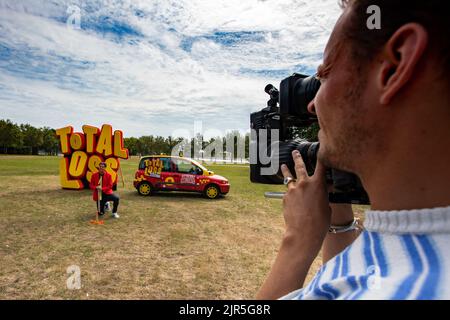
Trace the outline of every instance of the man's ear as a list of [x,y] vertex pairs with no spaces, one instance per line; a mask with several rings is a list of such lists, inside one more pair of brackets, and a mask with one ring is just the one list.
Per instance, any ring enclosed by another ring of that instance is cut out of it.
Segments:
[[413,76],[415,68],[422,57],[428,42],[428,34],[426,30],[422,25],[415,23],[408,23],[399,28],[391,37],[384,47],[381,56],[381,66],[378,78],[378,84],[381,91],[380,100],[380,104],[385,105],[389,104],[393,98],[408,82]]

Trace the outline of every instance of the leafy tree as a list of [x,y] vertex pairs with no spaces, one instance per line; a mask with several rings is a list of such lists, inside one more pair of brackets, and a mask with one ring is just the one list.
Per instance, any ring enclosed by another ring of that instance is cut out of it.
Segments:
[[234,130],[227,133],[225,138],[226,144],[226,150],[227,152],[231,152],[231,154],[233,158],[232,160],[237,160],[237,159],[241,160],[246,157],[245,156],[245,136],[243,136],[238,130]]
[[134,137],[129,137],[131,138],[124,138],[124,146],[129,150],[129,154],[132,155],[138,155],[138,145],[139,139],[138,139]]
[[250,135],[248,132],[245,136],[245,143],[244,141],[245,145],[245,158],[248,159],[249,157],[249,153],[250,139]]
[[57,155],[59,147],[59,141],[56,135],[56,130],[48,127],[44,127],[39,130],[42,132],[42,145],[39,147],[43,149],[49,154],[52,155]]
[[167,150],[167,149],[166,139],[165,138],[161,136],[157,136],[154,140],[153,147],[153,152],[156,154],[165,154]]
[[166,140],[165,142],[167,146],[167,148],[165,152],[166,154],[170,155],[172,151],[172,149],[183,141],[183,138],[174,138],[171,136],[169,136]]
[[318,124],[319,123],[314,123],[309,126],[304,128],[297,128],[293,129],[293,135],[298,138],[305,139],[311,142],[315,142],[318,141],[318,132],[320,128]]
[[9,120],[0,120],[0,145],[3,149],[3,153],[8,153],[8,148],[19,148],[22,144],[22,136],[20,128],[17,124],[13,123]]
[[138,153],[141,155],[147,155],[152,154],[154,153],[153,149],[154,145],[154,136],[150,135],[151,136],[142,136],[139,138],[138,149]]
[[21,124],[20,127],[23,137],[23,145],[30,148],[31,154],[36,155],[38,154],[38,148],[43,145],[43,133],[41,130],[34,127],[28,124]]
[[[241,135],[239,131],[231,131],[224,137],[219,136],[205,141],[203,136],[198,133],[195,137],[190,140],[178,137],[147,136],[124,138],[124,145],[129,151],[130,155],[165,154],[170,155],[175,146],[183,144],[181,150],[184,150],[186,156],[190,155],[197,158],[200,158],[199,150],[207,151],[207,155],[216,158],[223,159],[224,155],[223,151],[233,152],[235,158],[249,157],[249,134]],[[55,129],[47,127],[37,128],[28,124],[23,124],[19,125],[7,120],[0,119],[0,150],[5,153],[21,153],[25,151],[32,154],[37,154],[39,150],[43,150],[49,154],[56,155],[59,149],[59,140],[55,133]],[[245,153],[242,155],[242,144],[244,145]],[[216,154],[216,149],[221,153]],[[198,153],[192,154],[194,150]]]

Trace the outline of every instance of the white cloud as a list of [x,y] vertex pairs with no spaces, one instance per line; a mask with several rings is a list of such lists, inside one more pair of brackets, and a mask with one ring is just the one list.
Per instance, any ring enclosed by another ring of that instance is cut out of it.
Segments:
[[[263,90],[268,81],[276,84],[300,66],[311,71],[320,63],[321,53],[340,10],[335,0],[312,1],[278,0],[256,1],[208,1],[204,0],[168,1],[26,1],[0,0],[0,117],[41,126],[61,127],[71,123],[80,128],[83,123],[99,124],[108,122],[123,130],[126,136],[150,134],[170,135],[173,129],[186,128],[192,130],[194,120],[203,120],[206,127],[215,127],[224,131],[228,129],[248,129],[249,112],[264,108],[267,98]],[[81,25],[83,30],[68,29],[64,23],[67,7],[74,2],[82,8]],[[273,76],[271,72],[283,72],[287,74]]]

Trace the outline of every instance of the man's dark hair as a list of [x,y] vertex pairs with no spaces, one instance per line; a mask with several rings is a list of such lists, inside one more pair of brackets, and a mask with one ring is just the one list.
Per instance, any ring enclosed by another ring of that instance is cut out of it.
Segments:
[[[340,4],[342,8],[350,7],[351,11],[350,18],[344,32],[344,37],[352,42],[351,49],[352,56],[358,64],[363,64],[371,60],[379,51],[399,27],[407,23],[414,22],[421,24],[427,30],[429,37],[429,45],[428,52],[432,52],[436,56],[438,64],[443,67],[436,71],[445,73],[448,80],[450,69],[450,39],[449,35],[450,27],[450,0],[341,0]],[[367,11],[367,8],[372,5],[376,5],[380,8],[381,16],[381,29],[367,29],[367,20],[370,15]]]

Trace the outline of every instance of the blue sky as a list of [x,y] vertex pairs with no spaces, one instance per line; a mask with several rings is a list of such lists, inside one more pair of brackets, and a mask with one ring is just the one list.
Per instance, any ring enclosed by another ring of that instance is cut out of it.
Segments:
[[[332,28],[340,13],[336,0],[301,1],[297,0],[228,0],[224,1],[204,0],[76,0],[70,1],[44,0],[0,0],[0,118],[8,118],[15,122],[58,128],[71,124],[79,131],[83,124],[100,125],[107,122],[124,131],[125,136],[139,136],[148,134],[185,136],[193,133],[195,121],[201,121],[204,132],[211,129],[224,134],[228,130],[248,130],[250,112],[257,111],[266,105],[267,97],[263,89],[268,82],[278,86],[280,81],[294,72],[313,73],[322,58],[322,53]],[[75,23],[68,27],[67,20]]]

